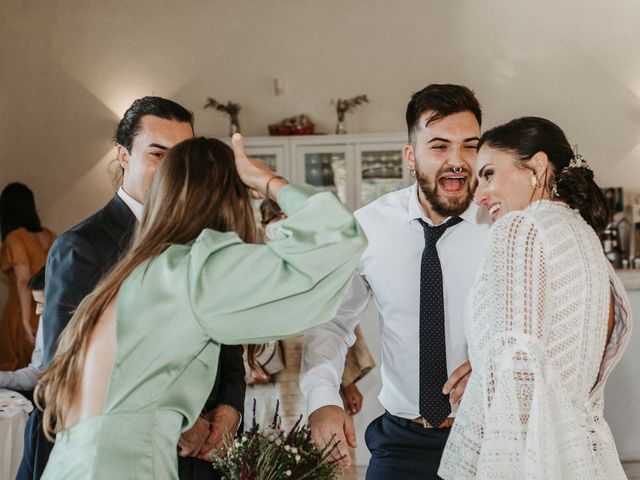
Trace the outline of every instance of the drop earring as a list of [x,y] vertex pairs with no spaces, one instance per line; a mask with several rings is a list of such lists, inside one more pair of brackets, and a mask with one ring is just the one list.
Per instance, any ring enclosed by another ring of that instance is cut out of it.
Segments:
[[539,188],[539,185],[537,177],[534,173],[531,177],[530,182],[531,180],[531,186],[535,189]]

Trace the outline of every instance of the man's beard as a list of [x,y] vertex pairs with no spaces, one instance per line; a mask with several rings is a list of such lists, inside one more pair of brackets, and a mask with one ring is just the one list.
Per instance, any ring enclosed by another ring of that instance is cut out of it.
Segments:
[[[435,213],[443,217],[457,216],[463,213],[467,210],[471,203],[477,182],[469,170],[463,168],[462,172],[467,178],[465,189],[461,195],[457,197],[447,197],[439,195],[437,180],[435,182],[423,174],[416,168],[415,173],[418,186]],[[451,168],[446,168],[438,171],[434,178],[437,179],[448,173],[455,174]]]

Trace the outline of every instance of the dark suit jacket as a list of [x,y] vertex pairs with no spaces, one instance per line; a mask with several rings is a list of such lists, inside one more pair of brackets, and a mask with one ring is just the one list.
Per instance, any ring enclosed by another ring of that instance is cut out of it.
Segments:
[[[43,317],[44,364],[49,365],[53,358],[59,336],[68,323],[74,310],[85,296],[91,292],[102,277],[117,261],[128,248],[136,223],[136,218],[122,199],[116,194],[104,208],[57,238],[49,252],[46,271],[45,306]],[[220,355],[219,368],[215,384],[206,406],[208,411],[219,404],[228,404],[237,409],[242,415],[245,395],[244,367],[242,357],[242,346],[222,346]]]

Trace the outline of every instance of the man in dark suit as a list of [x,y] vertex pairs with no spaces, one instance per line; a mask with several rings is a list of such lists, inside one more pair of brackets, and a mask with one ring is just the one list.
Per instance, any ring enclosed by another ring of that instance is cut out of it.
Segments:
[[[49,365],[54,356],[59,336],[68,323],[76,307],[128,248],[137,220],[140,220],[156,168],[170,147],[193,136],[193,118],[191,113],[175,102],[158,97],[145,97],[135,101],[119,123],[115,138],[119,166],[117,181],[123,185],[104,208],[59,237],[50,250],[47,262],[45,310],[43,316],[44,350],[44,366]],[[219,478],[205,458],[209,450],[220,442],[225,432],[235,432],[241,420],[245,393],[244,370],[241,346],[222,346],[218,374],[214,387],[201,416],[193,427],[182,435],[179,442],[179,471],[181,480]],[[46,440],[41,428],[41,412],[35,409],[28,422],[25,434],[25,451],[16,480],[39,479],[43,472],[53,445]]]

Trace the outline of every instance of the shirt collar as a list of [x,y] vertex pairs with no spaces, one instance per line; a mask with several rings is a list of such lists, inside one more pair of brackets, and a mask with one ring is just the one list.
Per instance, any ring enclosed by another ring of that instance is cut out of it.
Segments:
[[134,199],[128,194],[125,191],[121,186],[116,193],[125,203],[130,209],[139,222],[142,218],[144,207],[143,205]]
[[[409,223],[416,222],[420,218],[430,225],[433,225],[432,220],[427,217],[421,205],[420,205],[418,197],[417,182],[409,187],[410,191],[407,210]],[[490,224],[490,218],[486,209],[479,207],[476,203],[472,202],[466,211],[459,215],[464,221],[474,224]]]

